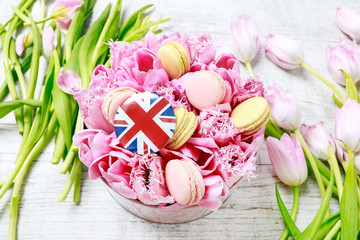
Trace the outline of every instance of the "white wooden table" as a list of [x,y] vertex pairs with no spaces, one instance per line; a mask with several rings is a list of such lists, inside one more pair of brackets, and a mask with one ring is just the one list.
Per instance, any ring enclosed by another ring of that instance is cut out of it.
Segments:
[[[278,181],[269,162],[265,147],[261,149],[256,172],[256,178],[242,183],[237,190],[221,209],[199,220],[184,224],[171,225],[151,223],[134,216],[123,209],[112,199],[101,182],[89,180],[85,167],[83,173],[81,203],[73,204],[71,195],[66,202],[56,203],[68,176],[59,174],[60,166],[51,165],[52,142],[33,164],[21,197],[18,231],[18,239],[276,239],[282,232],[284,226],[275,198],[274,183]],[[218,52],[230,51],[229,26],[241,13],[250,14],[257,24],[260,34],[261,49],[253,63],[254,73],[260,77],[266,86],[275,81],[284,88],[293,92],[301,109],[304,123],[312,123],[323,119],[327,128],[333,132],[334,123],[333,119],[334,105],[331,98],[331,91],[318,80],[304,70],[285,71],[278,68],[265,57],[263,46],[268,33],[278,33],[287,35],[297,40],[305,49],[305,61],[333,82],[326,68],[326,60],[325,49],[329,44],[334,45],[338,43],[339,37],[349,41],[340,31],[335,24],[336,7],[354,5],[360,11],[360,2],[350,1],[314,1],[310,0],[296,1],[280,1],[196,0],[171,1],[167,0],[137,1],[123,0],[125,12],[127,16],[136,9],[151,2],[157,5],[152,15],[153,19],[171,17],[172,21],[162,26],[166,33],[177,31],[193,34],[212,34],[217,45],[222,46]],[[0,120],[0,180],[5,179],[13,168],[21,138],[17,133],[12,114]],[[320,204],[321,198],[314,178],[312,176],[300,187],[300,203],[297,224],[301,231],[310,223]],[[0,239],[7,239],[10,190],[0,201]],[[11,7],[20,1],[1,1],[0,2],[0,24],[5,22],[11,17]],[[291,208],[292,189],[280,184],[280,191],[288,208]],[[98,0],[93,15],[97,17],[108,1]],[[339,208],[334,198],[331,204],[333,211]],[[3,69],[0,71],[0,84],[4,79]],[[242,66],[242,76],[247,76],[247,70]],[[38,2],[33,11],[41,11]]]

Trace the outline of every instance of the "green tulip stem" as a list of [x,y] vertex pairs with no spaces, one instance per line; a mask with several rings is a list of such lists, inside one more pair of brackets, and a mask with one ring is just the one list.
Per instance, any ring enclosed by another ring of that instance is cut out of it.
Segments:
[[[60,170],[60,173],[64,174],[68,171],[70,167],[73,162],[74,158],[77,154],[77,150],[78,148],[74,145],[72,144],[69,151],[68,152],[63,164]],[[75,126],[75,130],[74,134],[81,130],[82,119],[81,112],[80,110],[78,113],[76,124]]]
[[[33,99],[34,97],[38,76],[40,60],[41,50],[41,36],[38,28],[35,24],[33,18],[28,11],[28,16],[31,23],[32,32],[33,38],[33,50],[31,62],[31,66],[27,90],[27,96],[26,94],[27,99]],[[24,106],[24,131],[20,149],[24,146],[28,140],[28,138],[32,124],[33,120],[33,109],[28,106]]]
[[336,93],[342,102],[345,102],[346,100],[346,98],[337,87],[330,82],[324,77],[317,72],[312,68],[304,62],[300,64],[302,65],[301,66],[312,74],[320,80],[330,88]]
[[4,181],[0,181],[0,188],[5,184],[6,180],[2,180]]
[[[323,182],[321,178],[321,175],[313,157],[312,153],[311,153],[309,148],[304,139],[298,128],[297,128],[292,131],[297,135],[297,136],[299,139],[306,156],[307,156],[308,159],[314,174],[323,200],[325,199],[325,188]],[[330,211],[328,208],[328,212],[327,215],[330,216]]]
[[81,192],[81,185],[82,169],[82,165],[81,163],[81,167],[78,168],[78,172],[74,183],[74,189],[73,202],[78,203],[80,202]]
[[0,88],[0,101],[2,101],[4,97],[5,97],[9,90],[7,85],[6,80],[2,83],[2,84]]
[[335,153],[331,145],[330,145],[327,150],[328,150],[329,157],[328,161],[332,168],[334,172],[337,189],[338,190],[339,202],[340,202],[342,196],[343,188],[343,184],[341,175],[340,171],[336,158]]
[[5,30],[5,29],[13,19],[15,17],[10,18],[4,25],[1,25],[0,30],[0,34],[4,32]]
[[[293,186],[293,203],[291,213],[291,218],[294,222],[297,214],[299,202],[299,186]],[[279,239],[280,240],[284,240],[288,239],[289,233],[290,235],[290,230],[286,227],[283,232]]]
[[15,15],[20,19],[26,24],[28,24],[29,27],[30,25],[30,21],[28,17],[23,13],[24,12],[22,11],[26,9],[19,10],[17,7],[13,6],[12,5],[12,9]]
[[245,64],[249,74],[251,77],[254,77],[254,75],[250,61],[246,61]]
[[[41,29],[40,27],[43,27],[45,22],[55,19],[56,18],[52,15],[48,17],[47,17],[35,22],[35,24],[39,24],[39,30],[40,29]],[[31,23],[27,22],[26,23],[25,21],[24,26],[31,26]]]
[[[2,42],[3,52],[3,60],[5,77],[7,84],[8,89],[10,93],[12,100],[16,100],[19,99],[16,89],[14,80],[11,69],[10,58],[10,44],[12,40],[12,35],[20,23],[21,22],[18,17],[14,17],[11,22],[8,29],[4,35],[1,42]],[[23,108],[18,108],[14,110],[14,111],[17,127],[20,134],[23,134],[24,130]]]
[[[58,202],[65,201],[75,181],[76,181],[79,174],[80,171],[81,173],[82,164],[78,156],[76,156],[74,162],[74,163],[70,172],[70,174],[66,184],[58,200]],[[77,193],[79,192],[75,191],[76,194],[79,194]],[[77,196],[76,198],[78,198]]]
[[[41,2],[42,15],[41,17],[43,20],[46,16],[46,5],[45,0],[40,0]],[[42,22],[41,24],[40,22],[39,29],[42,31],[44,27],[44,22]]]
[[70,149],[67,154],[65,160],[64,158],[64,162],[60,170],[60,173],[65,174],[71,166],[71,165],[73,162],[74,158],[77,154],[74,150],[73,152],[74,145],[71,145]]
[[18,78],[21,90],[22,96],[23,99],[27,99],[27,93],[26,84],[19,60],[16,54],[15,43],[15,41],[11,41],[10,46],[10,59],[12,63],[14,69],[17,75],[17,79]]
[[[360,190],[358,185],[357,187],[357,200],[359,208],[360,210]],[[342,163],[343,168],[345,172],[345,176],[346,176],[348,167],[348,162],[344,161]],[[360,183],[356,184],[359,185],[359,184]],[[359,183],[359,178],[358,181]]]
[[331,240],[339,230],[341,226],[341,221],[340,218],[328,233],[325,237],[324,240]]
[[[16,236],[18,217],[18,205],[20,197],[21,189],[25,177],[28,169],[32,162],[47,145],[51,140],[58,123],[57,120],[56,115],[53,115],[50,121],[47,129],[44,135],[40,139],[31,151],[27,156],[25,161],[17,175],[16,178],[12,194],[11,201],[9,219],[9,231],[8,235],[10,240],[15,240]],[[13,179],[9,178],[7,182],[11,181],[12,184]]]
[[284,132],[284,130],[283,130],[279,127],[275,121],[272,116],[271,116],[269,120],[272,124],[273,126],[279,133],[283,134]]

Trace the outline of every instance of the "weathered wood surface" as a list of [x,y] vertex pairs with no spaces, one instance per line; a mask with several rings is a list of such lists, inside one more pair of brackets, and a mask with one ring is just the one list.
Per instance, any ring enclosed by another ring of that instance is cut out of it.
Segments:
[[[220,210],[211,214],[200,220],[184,224],[172,225],[151,223],[136,217],[122,209],[110,196],[101,182],[89,180],[85,167],[83,171],[83,183],[81,204],[73,204],[70,198],[64,203],[57,203],[57,199],[68,177],[59,173],[60,167],[49,164],[53,147],[52,142],[33,164],[24,189],[20,203],[19,229],[18,233],[19,239],[237,239],[276,239],[281,233],[284,227],[276,202],[274,191],[274,184],[277,180],[269,162],[265,148],[261,148],[255,179],[243,182]],[[340,37],[349,41],[336,26],[335,19],[336,6],[354,6],[360,11],[360,3],[348,0],[344,1],[286,1],[276,0],[272,1],[204,0],[186,0],[180,1],[152,0],[156,6],[151,17],[171,17],[172,21],[164,25],[166,33],[177,31],[193,34],[211,34],[216,44],[220,46],[219,52],[230,51],[229,24],[235,20],[238,15],[245,13],[251,15],[257,23],[260,33],[261,49],[253,64],[255,74],[260,76],[266,86],[275,81],[284,88],[290,90],[295,96],[301,109],[304,123],[312,123],[323,119],[327,128],[333,132],[333,112],[335,107],[331,98],[331,91],[318,80],[304,70],[285,71],[276,67],[265,57],[263,47],[267,33],[278,33],[287,35],[299,41],[305,51],[306,62],[332,81],[331,77],[326,68],[326,59],[325,50],[328,45],[335,45]],[[12,114],[0,120],[0,180],[5,179],[13,167],[21,138],[17,133]],[[320,195],[315,181],[312,176],[300,189],[300,203],[297,223],[300,229],[304,229],[315,214],[321,202]],[[10,196],[9,191],[0,201],[0,239],[6,239],[8,226],[8,206]],[[11,5],[15,5],[19,1],[0,1],[0,23],[6,22],[11,17]],[[124,0],[125,15],[150,2],[145,0],[130,1]],[[286,205],[291,208],[292,190],[280,184],[280,190]],[[98,0],[93,15],[97,17],[108,1]],[[339,208],[334,199],[331,204],[333,211]],[[242,67],[242,77],[247,75],[246,69]],[[38,2],[34,9],[39,12],[40,8]],[[0,84],[5,79],[0,73]],[[0,69],[3,74],[2,63]]]

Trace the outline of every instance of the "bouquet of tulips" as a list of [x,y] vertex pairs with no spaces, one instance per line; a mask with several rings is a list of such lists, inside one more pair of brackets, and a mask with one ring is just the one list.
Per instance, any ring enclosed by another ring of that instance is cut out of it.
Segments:
[[[360,152],[360,99],[356,85],[360,79],[360,48],[356,43],[360,38],[360,14],[353,8],[339,7],[337,11],[336,20],[338,27],[354,42],[350,43],[340,40],[339,46],[329,46],[326,50],[329,71],[337,83],[346,87],[347,97],[333,84],[304,62],[304,54],[300,45],[292,39],[282,35],[269,35],[266,40],[265,47],[265,54],[273,63],[284,69],[293,69],[303,67],[328,86],[334,93],[333,97],[336,107],[334,112],[335,126],[335,135],[326,132],[323,121],[310,125],[301,124],[301,114],[293,96],[276,84],[266,89],[265,96],[272,110],[272,117],[267,125],[266,132],[267,137],[266,144],[270,160],[277,175],[282,182],[293,187],[293,206],[290,214],[282,200],[276,184],[276,196],[280,210],[286,224],[286,228],[279,239],[286,239],[291,235],[295,240],[306,239],[359,239],[359,217],[358,208],[360,204],[359,178],[357,174],[360,170],[359,160]],[[295,223],[299,200],[299,186],[307,179],[309,169],[314,174],[323,200],[312,222],[304,231],[300,231]],[[232,30],[233,38],[240,60],[246,64],[251,75],[252,73],[250,62],[256,54],[259,47],[258,34],[254,22],[246,17],[242,17]],[[332,196],[337,197],[340,207],[340,212],[330,213],[329,204]],[[341,166],[345,175],[343,178],[339,166]]]
[[[30,11],[36,0],[24,0],[16,7],[12,7],[14,14],[10,20],[0,27],[1,42],[6,81],[0,86],[0,118],[14,111],[17,128],[22,137],[21,146],[15,163],[15,167],[6,180],[0,181],[0,199],[13,184],[10,208],[9,225],[9,239],[15,239],[18,216],[18,205],[23,182],[31,164],[55,135],[55,147],[51,163],[59,164],[60,160],[65,159],[60,172],[64,174],[69,172],[69,178],[58,201],[64,201],[74,185],[74,202],[78,202],[80,198],[81,174],[82,165],[77,156],[77,148],[72,145],[72,135],[82,128],[82,122],[76,101],[69,95],[60,90],[56,82],[59,75],[72,71],[81,77],[83,88],[88,86],[92,72],[97,64],[110,65],[109,46],[105,43],[111,39],[130,42],[141,39],[151,29],[155,34],[162,31],[156,29],[160,23],[170,20],[164,19],[152,22],[144,12],[153,5],[146,5],[134,13],[120,25],[120,20],[122,1],[117,1],[113,8],[109,3],[94,23],[84,32],[83,28],[93,9],[96,0],[56,0],[50,16],[46,16],[47,7],[45,0],[41,0],[42,11],[40,20],[34,20]],[[42,80],[39,76],[39,66],[41,54],[45,57],[47,64],[47,70]],[[15,31],[20,27],[24,27],[24,32],[29,32],[15,36]],[[40,97],[36,98],[35,90],[37,84],[41,86]],[[9,91],[12,100],[4,100]],[[20,93],[16,88],[16,80],[20,86]],[[30,73],[28,78],[24,75],[30,68]]]

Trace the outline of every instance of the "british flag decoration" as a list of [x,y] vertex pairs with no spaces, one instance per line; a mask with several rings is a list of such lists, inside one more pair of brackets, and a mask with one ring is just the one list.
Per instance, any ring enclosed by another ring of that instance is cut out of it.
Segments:
[[118,108],[114,122],[114,126],[115,132],[122,146],[138,154],[147,154],[152,152],[156,152],[167,144],[168,140],[172,137],[176,126],[176,122],[174,110],[165,98],[157,94],[149,92],[135,94],[125,101],[123,105]]

